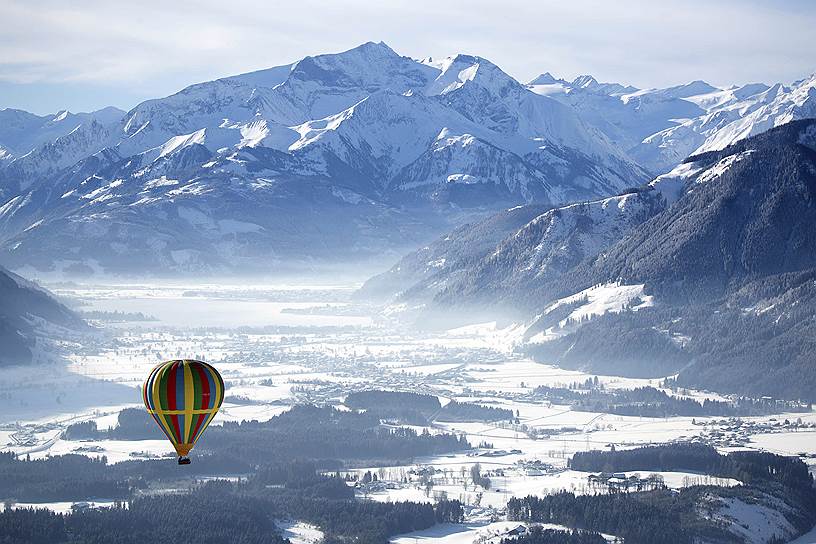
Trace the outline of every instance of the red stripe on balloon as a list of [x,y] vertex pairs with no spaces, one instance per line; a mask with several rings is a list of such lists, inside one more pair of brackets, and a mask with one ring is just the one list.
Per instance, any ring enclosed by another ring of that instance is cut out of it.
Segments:
[[193,368],[195,368],[200,378],[201,388],[201,400],[200,404],[199,409],[205,409],[209,408],[210,400],[210,392],[209,381],[204,370],[201,365],[197,365]]
[[[167,390],[168,406],[167,410],[176,410],[176,368],[179,363],[175,361],[168,370]],[[170,415],[170,419],[174,432],[177,442],[182,442],[178,415]]]
[[208,414],[197,414],[197,421],[194,429],[192,433],[190,441],[193,443],[196,441],[197,434],[201,426],[205,420]]

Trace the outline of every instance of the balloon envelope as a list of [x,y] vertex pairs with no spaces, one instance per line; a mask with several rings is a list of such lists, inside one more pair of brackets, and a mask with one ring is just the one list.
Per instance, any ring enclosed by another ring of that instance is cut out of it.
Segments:
[[193,360],[172,360],[160,364],[152,370],[143,387],[143,400],[148,411],[171,442],[179,456],[186,456],[214,417],[223,402],[224,381],[214,367],[201,361]]

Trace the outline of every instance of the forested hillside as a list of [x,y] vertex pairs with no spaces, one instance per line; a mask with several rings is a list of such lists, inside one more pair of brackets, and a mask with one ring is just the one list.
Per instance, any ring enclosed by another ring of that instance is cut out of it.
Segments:
[[[491,249],[448,275],[443,267],[434,277],[431,293],[421,281],[404,289],[389,311],[419,305],[419,323],[462,323],[492,315],[527,323],[524,350],[546,362],[608,374],[658,378],[679,372],[679,384],[755,396],[767,395],[812,401],[816,398],[816,365],[809,340],[816,335],[816,237],[812,236],[816,221],[816,120],[791,122],[718,151],[691,157],[671,172],[620,196],[548,210],[507,235]],[[437,262],[447,262],[445,251],[433,255]],[[451,233],[447,246],[456,247],[457,233]],[[423,296],[411,298],[413,291],[422,290]]]

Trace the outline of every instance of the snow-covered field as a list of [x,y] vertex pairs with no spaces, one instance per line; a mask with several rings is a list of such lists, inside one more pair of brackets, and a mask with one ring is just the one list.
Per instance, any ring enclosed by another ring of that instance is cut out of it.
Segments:
[[796,530],[785,517],[782,512],[785,508],[781,501],[768,497],[768,501],[772,506],[756,503],[750,503],[734,498],[720,500],[721,506],[713,518],[724,525],[731,532],[742,538],[747,544],[762,544],[773,541],[773,539],[788,539],[797,534]]
[[[513,531],[520,527],[528,527],[527,523],[504,521],[489,522],[483,521],[476,521],[471,523],[459,524],[439,524],[427,529],[404,534],[391,539],[391,544],[418,544],[422,542],[433,542],[437,544],[498,544],[503,538],[507,538],[514,534]],[[551,524],[539,524],[543,529],[570,530],[563,526]],[[611,541],[615,538],[610,535],[604,535],[607,540]]]
[[276,524],[281,531],[283,537],[289,540],[293,544],[319,544],[323,538],[323,532],[317,527],[307,523],[288,520],[276,521]]
[[[578,494],[607,493],[606,487],[590,485],[588,478],[591,473],[571,470],[566,470],[550,474],[531,475],[524,469],[517,466],[479,461],[483,474],[488,476],[492,482],[489,490],[474,486],[468,479],[460,476],[462,466],[467,468],[475,461],[471,458],[468,463],[433,463],[429,465],[446,472],[435,475],[432,489],[427,490],[417,481],[389,488],[360,492],[359,496],[382,502],[397,502],[401,501],[430,502],[443,495],[451,499],[457,499],[466,504],[502,510],[511,497],[542,496],[560,491],[566,491]],[[654,475],[659,476],[668,488],[674,489],[703,484],[730,486],[741,485],[735,479],[713,478],[701,474],[682,472],[659,472],[645,471],[641,473],[629,472],[625,475],[643,478]],[[408,470],[412,467],[400,467],[386,471]],[[498,468],[502,475],[496,476]]]

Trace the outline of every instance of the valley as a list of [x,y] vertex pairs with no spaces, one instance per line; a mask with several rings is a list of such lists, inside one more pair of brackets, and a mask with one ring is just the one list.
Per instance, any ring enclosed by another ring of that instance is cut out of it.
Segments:
[[[661,380],[597,376],[533,361],[515,350],[519,335],[518,327],[499,328],[493,323],[427,333],[403,327],[351,300],[356,285],[62,285],[50,286],[63,302],[79,310],[103,312],[108,316],[151,316],[149,321],[92,321],[95,330],[59,347],[66,362],[0,370],[5,386],[0,391],[4,407],[0,429],[2,449],[31,460],[71,454],[106,458],[108,464],[173,458],[171,449],[157,430],[155,438],[101,437],[71,437],[71,426],[90,421],[101,431],[116,426],[121,409],[141,410],[140,385],[156,362],[189,353],[215,364],[224,377],[227,397],[214,426],[248,420],[269,421],[299,405],[310,404],[348,410],[344,399],[355,391],[404,391],[437,397],[443,406],[452,402],[508,409],[512,417],[494,421],[467,420],[447,421],[440,414],[423,423],[389,425],[434,434],[453,433],[476,449],[412,458],[409,463],[368,464],[362,459],[349,464],[344,473],[360,500],[431,502],[455,498],[465,506],[465,518],[474,527],[503,515],[509,498],[568,492],[579,494],[611,493],[619,483],[593,481],[595,473],[572,470],[568,464],[576,452],[622,450],[666,443],[711,445],[721,452],[756,450],[798,456],[816,468],[816,414],[809,410],[742,417],[695,416],[645,417],[598,412],[545,400],[535,392],[559,388],[586,393],[587,382],[610,393],[642,387],[661,388]],[[643,469],[620,474],[626,486],[664,486],[673,490],[699,485],[740,486],[740,480],[692,471]],[[155,489],[184,489],[214,478],[248,478],[228,471],[192,475],[188,481],[172,479]],[[74,500],[39,503],[58,512],[76,503],[112,504],[111,497],[75,496]],[[699,391],[664,389],[668,394],[696,400],[728,401],[721,395]],[[473,483],[473,466],[488,485]],[[206,435],[198,449],[209,451]],[[39,505],[21,500],[19,507]]]

